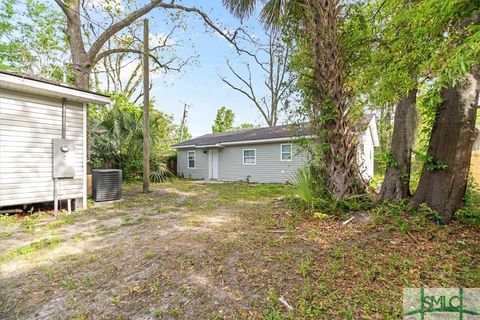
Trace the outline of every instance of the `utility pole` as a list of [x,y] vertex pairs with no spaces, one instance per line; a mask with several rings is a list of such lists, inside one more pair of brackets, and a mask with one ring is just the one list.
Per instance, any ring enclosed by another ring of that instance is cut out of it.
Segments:
[[150,87],[149,78],[149,25],[148,19],[144,19],[144,42],[143,65],[143,88],[144,92],[143,115],[143,192],[148,194],[150,183],[150,168],[149,127],[149,85]]
[[184,103],[184,107],[182,121],[181,120],[180,142],[183,142],[184,129],[187,115],[188,114],[188,110],[187,110],[189,106],[187,103]]

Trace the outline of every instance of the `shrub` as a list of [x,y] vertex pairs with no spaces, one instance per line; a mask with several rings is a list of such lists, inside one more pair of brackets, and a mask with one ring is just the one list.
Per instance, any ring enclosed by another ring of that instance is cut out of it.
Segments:
[[150,173],[150,181],[155,182],[166,182],[171,180],[173,176],[173,175],[167,167],[168,166],[164,163],[160,163],[156,164],[152,171]]
[[[95,168],[118,168],[123,170],[124,180],[128,181],[141,180],[143,173],[143,116],[142,109],[129,101],[120,94],[113,94],[112,98],[115,104],[111,107],[103,107],[90,114],[88,130],[91,146],[91,165]],[[176,127],[173,123],[172,117],[152,108],[150,112],[150,152],[152,172],[151,178],[155,181],[163,181],[170,175],[159,165],[172,155],[174,151],[169,147],[176,140]]]
[[313,209],[315,201],[314,180],[312,175],[311,168],[307,166],[307,167],[300,167],[293,177],[293,183],[295,187],[295,192],[298,197],[307,205],[309,209]]

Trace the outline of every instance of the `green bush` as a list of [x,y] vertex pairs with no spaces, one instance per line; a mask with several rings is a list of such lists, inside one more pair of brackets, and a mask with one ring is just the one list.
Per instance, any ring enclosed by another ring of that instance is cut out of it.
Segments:
[[153,169],[150,173],[150,181],[155,182],[166,182],[171,180],[173,176],[173,175],[167,167],[168,166],[164,163],[158,163]]
[[[90,111],[89,128],[89,135],[91,143],[91,158],[90,162],[93,168],[118,168],[123,170],[123,176],[125,181],[141,180],[143,175],[143,112],[141,108],[130,102],[123,96],[119,94],[113,94],[112,99],[114,103],[113,107],[99,107]],[[165,160],[174,153],[170,146],[177,140],[177,128],[173,123],[172,117],[152,108],[150,112],[150,150],[152,174],[151,178],[155,181],[163,181],[169,176],[166,170]]]
[[293,177],[293,183],[295,187],[295,193],[298,197],[309,209],[313,209],[315,201],[314,180],[310,166],[300,167]]

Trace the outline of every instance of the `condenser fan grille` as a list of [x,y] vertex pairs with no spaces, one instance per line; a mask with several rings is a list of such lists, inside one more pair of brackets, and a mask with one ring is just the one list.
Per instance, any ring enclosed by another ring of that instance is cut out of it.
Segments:
[[92,197],[94,201],[98,202],[118,200],[122,198],[122,171],[115,169],[102,169],[98,170],[93,170],[92,175]]

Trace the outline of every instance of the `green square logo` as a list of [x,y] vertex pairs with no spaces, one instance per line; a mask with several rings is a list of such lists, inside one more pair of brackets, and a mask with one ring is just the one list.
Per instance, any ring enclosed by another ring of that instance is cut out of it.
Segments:
[[403,291],[403,320],[480,320],[480,288],[405,288]]

